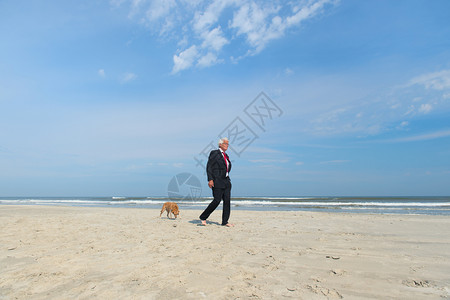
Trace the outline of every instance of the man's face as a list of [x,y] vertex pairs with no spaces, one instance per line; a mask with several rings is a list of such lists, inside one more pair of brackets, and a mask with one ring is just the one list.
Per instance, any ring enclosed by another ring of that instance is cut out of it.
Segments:
[[223,143],[219,145],[219,148],[223,150],[224,151],[226,151],[228,149],[228,145],[229,145],[228,141],[227,141],[223,142]]

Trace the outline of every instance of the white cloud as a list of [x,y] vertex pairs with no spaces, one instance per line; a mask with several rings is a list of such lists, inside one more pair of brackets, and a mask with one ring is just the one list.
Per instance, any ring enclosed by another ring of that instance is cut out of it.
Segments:
[[306,5],[300,8],[298,5],[294,10],[298,10],[297,13],[290,17],[288,17],[286,22],[288,26],[292,26],[297,24],[304,20],[305,20],[314,16],[319,13],[323,9],[326,4],[334,4],[338,1],[323,0],[322,0],[314,2],[310,2],[310,5]]
[[410,105],[404,115],[407,116],[413,114],[415,110],[415,106],[414,105]]
[[200,8],[196,11],[193,20],[193,28],[197,33],[201,33],[206,30],[217,22],[224,9],[229,6],[240,2],[237,0],[214,0],[209,6],[208,5],[204,11]]
[[98,71],[98,75],[101,77],[105,77],[106,75],[104,69],[99,69]]
[[210,52],[204,56],[199,59],[197,65],[200,67],[208,67],[216,64],[220,62],[217,58],[218,57],[214,54]]
[[[130,11],[128,16],[131,18],[133,17],[140,12],[141,7],[145,0],[130,0],[131,4],[131,6]],[[119,6],[126,2],[126,0],[118,0],[120,1],[116,1],[116,6]]]
[[137,75],[133,73],[129,72],[128,72],[124,74],[123,75],[120,82],[125,83],[135,80],[137,77]]
[[[170,13],[171,9],[175,7],[177,3],[173,0],[152,0],[150,6],[146,12],[146,17],[151,21],[156,21],[160,19],[161,18],[165,17]],[[141,0],[137,1],[141,2]]]
[[173,9],[176,9],[177,5],[176,0],[153,0],[150,5],[145,14],[143,21],[143,23],[147,25],[147,27],[153,31],[158,32],[159,30],[159,35],[162,36],[170,35],[171,31],[176,27],[176,14],[171,13]]
[[309,120],[309,126],[303,126],[303,131],[318,135],[355,134],[361,137],[365,137],[379,134],[393,130],[398,130],[405,131],[414,120],[416,118],[426,115],[431,115],[436,112],[442,113],[450,111],[450,102],[446,96],[449,94],[450,87],[445,84],[447,76],[450,75],[448,71],[442,71],[440,72],[429,73],[414,78],[403,85],[384,90],[350,103],[344,106],[336,107],[315,115],[314,119]]
[[[174,63],[172,74],[197,66],[200,67],[211,66],[218,62],[223,62],[225,57],[229,57],[230,62],[235,62],[250,55],[255,55],[264,49],[270,41],[281,38],[290,27],[299,26],[302,22],[323,12],[327,5],[333,5],[338,2],[334,0],[310,0],[293,6],[291,2],[274,4],[270,2],[259,0],[214,0],[210,2],[199,0],[151,0],[112,0],[111,5],[117,7],[129,2],[130,8],[129,17],[136,20],[161,37],[167,37],[171,39],[179,39],[178,44],[180,48],[174,56]],[[240,53],[226,54],[223,47],[228,44],[232,44],[232,49],[239,49]],[[182,57],[186,53],[191,54],[192,61]],[[211,60],[214,54],[217,60]],[[195,50],[197,51],[196,55],[192,55]],[[242,39],[236,38],[240,36],[244,37]]]
[[[274,32],[277,32],[274,28],[278,28],[281,23],[280,17],[274,16],[272,20],[268,20],[270,15],[276,12],[276,8],[270,7],[260,7],[254,2],[250,2],[242,5],[234,15],[230,25],[230,27],[236,30],[238,35],[244,35],[246,38],[248,43],[259,52],[265,45],[268,40],[274,37]],[[283,33],[283,29],[280,34],[279,30],[277,36]],[[271,23],[276,25],[271,27],[270,21]]]
[[294,71],[292,69],[288,68],[287,67],[284,71],[284,72],[286,76],[290,76],[294,74]]
[[198,55],[198,51],[196,46],[194,45],[187,49],[187,50],[183,51],[178,55],[174,55],[173,58],[174,64],[172,72],[174,74],[186,69],[192,67]]
[[403,121],[401,122],[399,123],[401,124],[397,124],[399,125],[395,127],[396,130],[403,131],[409,130],[409,122],[407,121]]
[[409,85],[422,85],[429,89],[441,90],[448,89],[450,88],[450,70],[444,70],[439,72],[429,73],[413,78],[409,83]]
[[432,105],[430,104],[423,104],[419,107],[418,111],[421,113],[427,114],[428,113],[432,110]]
[[237,30],[237,35],[244,35],[248,43],[253,47],[252,52],[257,53],[264,49],[268,42],[283,36],[287,29],[298,25],[305,20],[313,17],[321,12],[324,8],[326,4],[335,4],[337,1],[323,0],[318,1],[311,1],[303,6],[297,6],[291,9],[291,14],[283,15],[279,13],[282,7],[278,6],[266,6],[258,4],[254,1],[244,3],[234,15],[230,27]]
[[212,30],[203,34],[202,35],[202,36],[204,40],[202,44],[202,48],[211,48],[217,51],[221,50],[223,46],[229,43],[229,41],[225,38],[223,36],[220,26],[218,26]]

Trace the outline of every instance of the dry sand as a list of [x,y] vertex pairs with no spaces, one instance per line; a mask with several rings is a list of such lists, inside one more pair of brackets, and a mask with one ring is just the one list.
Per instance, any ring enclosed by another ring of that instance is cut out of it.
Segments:
[[220,226],[221,210],[214,212],[207,227],[199,226],[198,216],[200,211],[182,210],[180,219],[172,220],[159,216],[159,210],[141,209],[22,206],[0,206],[0,299],[231,299],[437,299],[450,298],[450,218],[443,216],[378,215],[298,212],[266,212],[232,211],[231,221],[237,226],[230,228]]

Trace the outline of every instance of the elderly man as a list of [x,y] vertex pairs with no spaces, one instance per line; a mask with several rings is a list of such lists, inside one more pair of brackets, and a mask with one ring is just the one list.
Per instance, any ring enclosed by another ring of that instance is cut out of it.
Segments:
[[230,202],[231,182],[229,177],[229,173],[231,169],[231,162],[226,152],[230,143],[226,137],[219,140],[219,149],[211,151],[206,168],[208,180],[208,186],[212,189],[213,197],[214,199],[200,216],[201,222],[202,225],[206,225],[206,221],[210,215],[217,207],[223,199],[222,225],[230,227],[234,226],[228,222],[230,214]]

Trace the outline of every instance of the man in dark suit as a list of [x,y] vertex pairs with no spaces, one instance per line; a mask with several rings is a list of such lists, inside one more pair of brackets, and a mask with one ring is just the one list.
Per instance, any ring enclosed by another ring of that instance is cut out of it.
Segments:
[[234,225],[227,222],[230,215],[230,206],[231,182],[229,177],[229,173],[231,169],[231,162],[227,154],[225,153],[228,148],[229,142],[227,138],[223,138],[219,140],[219,149],[211,151],[206,168],[208,180],[208,186],[212,189],[213,197],[214,199],[200,216],[203,225],[206,225],[206,220],[217,207],[223,199],[222,225],[225,226],[231,227]]

